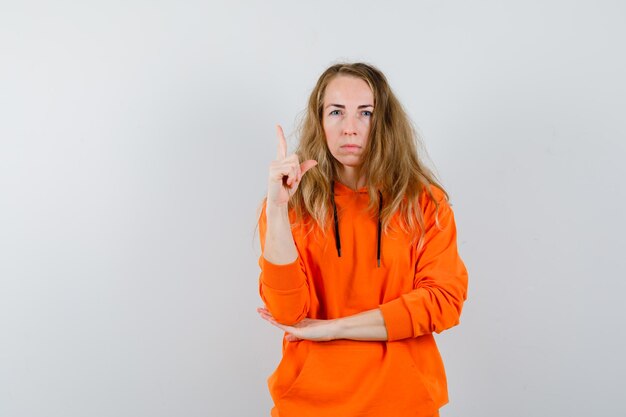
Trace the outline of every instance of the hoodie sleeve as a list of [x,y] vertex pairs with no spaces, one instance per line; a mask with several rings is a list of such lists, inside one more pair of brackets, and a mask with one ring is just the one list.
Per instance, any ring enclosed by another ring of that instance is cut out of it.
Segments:
[[453,211],[440,190],[436,189],[432,192],[439,202],[438,223],[435,219],[435,204],[429,199],[424,211],[424,222],[426,230],[423,245],[417,259],[413,282],[413,290],[379,306],[383,315],[388,334],[388,341],[420,336],[434,332],[439,333],[458,324],[463,304],[466,299],[468,276],[466,268],[457,251],[456,232]]
[[289,264],[280,265],[271,263],[263,257],[267,224],[264,205],[259,220],[259,232],[261,248],[261,255],[259,259],[259,264],[261,271],[259,279],[259,293],[266,307],[278,322],[287,325],[293,325],[307,316],[310,304],[309,285],[300,253],[300,248],[296,247],[299,256],[295,261]]

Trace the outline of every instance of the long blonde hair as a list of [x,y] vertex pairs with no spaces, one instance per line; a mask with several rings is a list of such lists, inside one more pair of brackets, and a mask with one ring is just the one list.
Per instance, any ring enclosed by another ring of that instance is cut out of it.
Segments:
[[374,108],[369,135],[360,170],[364,175],[369,196],[368,210],[375,212],[379,206],[379,190],[383,197],[383,207],[380,216],[383,229],[386,233],[393,215],[399,211],[399,225],[403,231],[410,234],[415,241],[423,239],[424,223],[418,199],[423,190],[435,204],[438,212],[438,205],[428,185],[432,184],[442,189],[447,200],[448,195],[432,173],[421,160],[417,152],[417,146],[421,141],[409,118],[391,89],[383,73],[371,65],[363,63],[341,63],[329,67],[320,77],[309,98],[307,110],[300,127],[300,141],[296,153],[301,161],[313,159],[319,164],[304,175],[297,190],[290,199],[288,206],[296,211],[296,222],[305,224],[312,220],[324,233],[331,216],[331,183],[336,180],[340,165],[328,148],[322,123],[324,94],[330,81],[340,75],[356,77],[366,81],[373,93]]

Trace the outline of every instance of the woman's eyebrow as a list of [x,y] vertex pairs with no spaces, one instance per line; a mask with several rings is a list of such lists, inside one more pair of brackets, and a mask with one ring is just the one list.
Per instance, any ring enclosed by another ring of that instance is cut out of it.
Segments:
[[[345,109],[345,105],[337,104],[329,104],[324,108],[333,107],[337,107],[343,109]],[[359,104],[358,109],[369,107],[374,107],[373,105],[369,104],[363,104],[365,105],[360,105]]]

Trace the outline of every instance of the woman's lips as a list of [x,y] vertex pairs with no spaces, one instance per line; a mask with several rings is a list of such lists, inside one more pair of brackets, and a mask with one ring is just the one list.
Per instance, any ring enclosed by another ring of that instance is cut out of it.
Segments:
[[342,149],[351,150],[361,149],[360,148],[360,146],[351,144],[349,144],[341,146]]

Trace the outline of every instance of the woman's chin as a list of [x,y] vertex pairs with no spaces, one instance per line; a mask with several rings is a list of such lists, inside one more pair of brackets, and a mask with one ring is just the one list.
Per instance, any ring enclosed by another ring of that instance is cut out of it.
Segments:
[[362,164],[361,158],[358,156],[342,156],[338,158],[336,158],[338,162],[342,164],[344,167],[353,168],[357,168],[361,166]]

